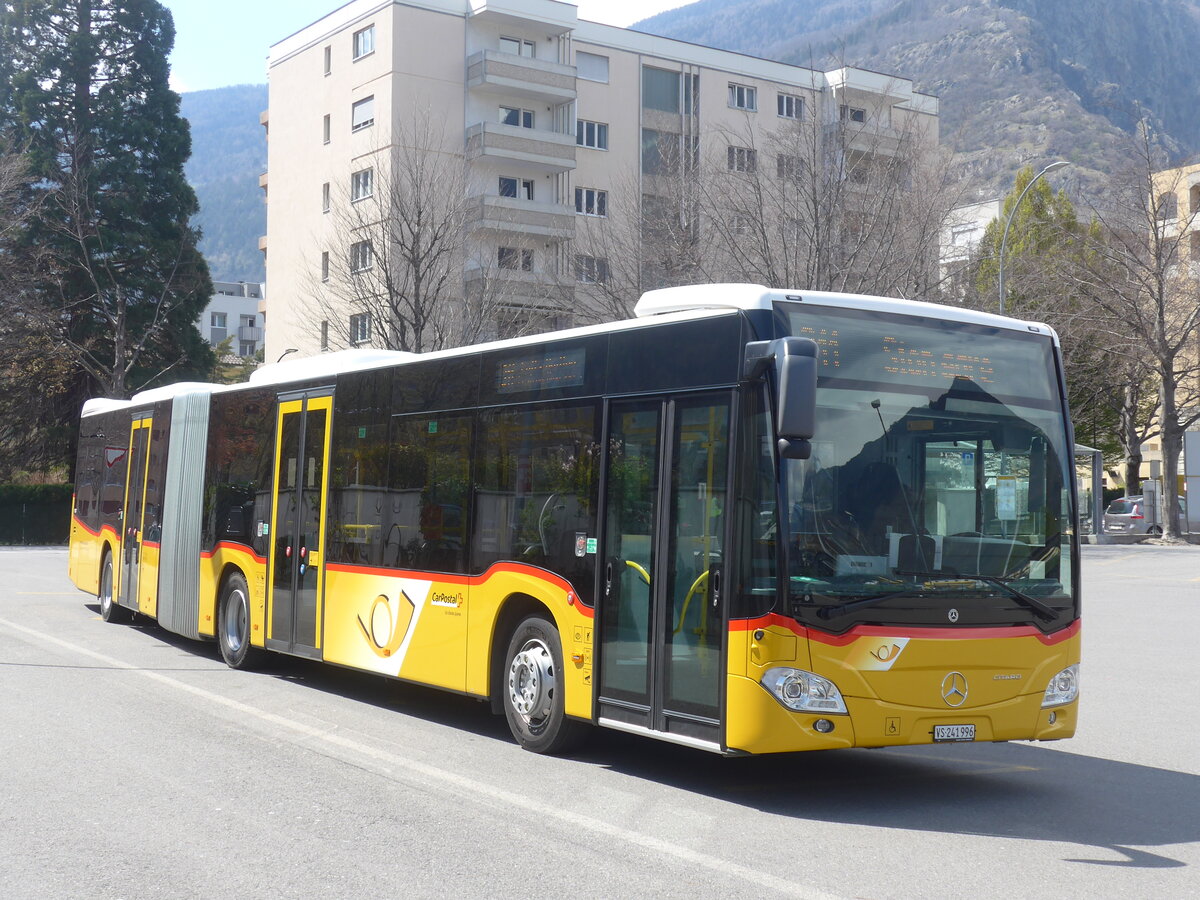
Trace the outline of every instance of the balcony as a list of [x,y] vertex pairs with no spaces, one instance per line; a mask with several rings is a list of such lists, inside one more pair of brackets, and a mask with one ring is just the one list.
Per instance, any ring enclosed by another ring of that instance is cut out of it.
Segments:
[[239,326],[238,333],[238,340],[244,342],[261,342],[263,338],[263,328],[255,326]]
[[574,135],[489,122],[484,122],[469,127],[466,132],[466,155],[468,160],[474,162],[483,159],[529,163],[551,172],[557,173],[573,170],[576,166],[576,140]]
[[879,125],[868,120],[865,124],[850,122],[828,124],[825,128],[826,139],[835,145],[838,140],[842,141],[844,150],[870,155],[897,156],[900,152],[907,136],[899,130],[888,126]]
[[473,90],[507,96],[519,96],[553,105],[566,103],[576,100],[576,71],[574,67],[548,61],[524,57],[495,50],[485,50],[472,55],[468,61],[467,86]]
[[575,232],[575,213],[573,208],[565,205],[540,203],[515,198],[487,195],[473,198],[467,219],[468,229],[475,231],[487,231],[500,234],[517,234],[537,237],[549,242],[559,242],[573,239]]
[[552,311],[569,316],[573,311],[575,296],[575,281],[548,273],[492,268],[486,269],[470,268],[465,272],[465,284],[468,297],[483,299],[489,306],[511,308],[527,308],[532,311]]

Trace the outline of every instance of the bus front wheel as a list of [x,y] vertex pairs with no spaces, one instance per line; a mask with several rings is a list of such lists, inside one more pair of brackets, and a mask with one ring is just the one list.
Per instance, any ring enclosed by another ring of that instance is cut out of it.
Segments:
[[102,565],[97,597],[102,620],[109,623],[121,623],[129,621],[131,617],[129,611],[120,606],[116,601],[113,595],[114,571],[112,554],[106,551]]
[[530,751],[549,754],[563,752],[578,742],[584,732],[584,724],[566,718],[564,710],[563,667],[561,645],[557,631],[552,623],[540,615],[532,615],[522,621],[509,641],[503,683],[501,687],[504,711],[511,731],[520,745]]
[[251,645],[251,634],[248,586],[245,577],[239,572],[234,572],[226,578],[218,605],[218,620],[217,637],[222,657],[229,667],[236,669],[251,668],[260,660],[261,651]]

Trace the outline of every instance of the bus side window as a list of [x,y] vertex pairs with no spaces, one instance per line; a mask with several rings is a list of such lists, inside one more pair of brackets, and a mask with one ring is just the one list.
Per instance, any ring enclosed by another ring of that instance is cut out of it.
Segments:
[[466,574],[466,533],[470,494],[469,459],[471,416],[434,414],[400,417],[396,419],[392,441],[386,536],[383,543],[383,565],[433,572]]

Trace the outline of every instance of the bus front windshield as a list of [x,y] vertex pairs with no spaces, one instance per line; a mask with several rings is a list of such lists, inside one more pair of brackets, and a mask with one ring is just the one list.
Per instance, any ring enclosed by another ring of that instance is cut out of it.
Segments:
[[789,608],[798,618],[827,629],[843,630],[857,623],[948,625],[1035,624],[1048,631],[1074,619],[1072,569],[1073,514],[1067,429],[1050,335],[928,318],[785,304],[792,335],[813,338],[820,346],[817,429],[809,460],[783,460],[784,530],[788,540]]

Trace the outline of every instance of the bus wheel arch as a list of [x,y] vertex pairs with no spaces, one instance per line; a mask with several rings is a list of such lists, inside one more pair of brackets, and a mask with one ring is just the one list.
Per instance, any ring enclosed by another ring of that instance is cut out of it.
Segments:
[[216,614],[216,635],[221,655],[228,666],[235,669],[249,669],[260,663],[263,650],[252,645],[251,630],[250,592],[245,574],[235,566],[228,566],[222,577],[218,594]]
[[119,605],[114,595],[114,554],[110,545],[105,542],[101,555],[101,561],[98,579],[97,598],[101,617],[103,621],[114,624],[127,622],[132,620],[132,613]]
[[505,606],[502,616],[503,628],[497,628],[497,635],[508,634],[504,649],[492,656],[501,664],[493,667],[493,706],[499,701],[514,737],[522,747],[533,752],[549,754],[563,752],[575,745],[583,734],[585,726],[565,714],[565,671],[561,637],[553,616],[544,605],[532,598],[521,595]]

